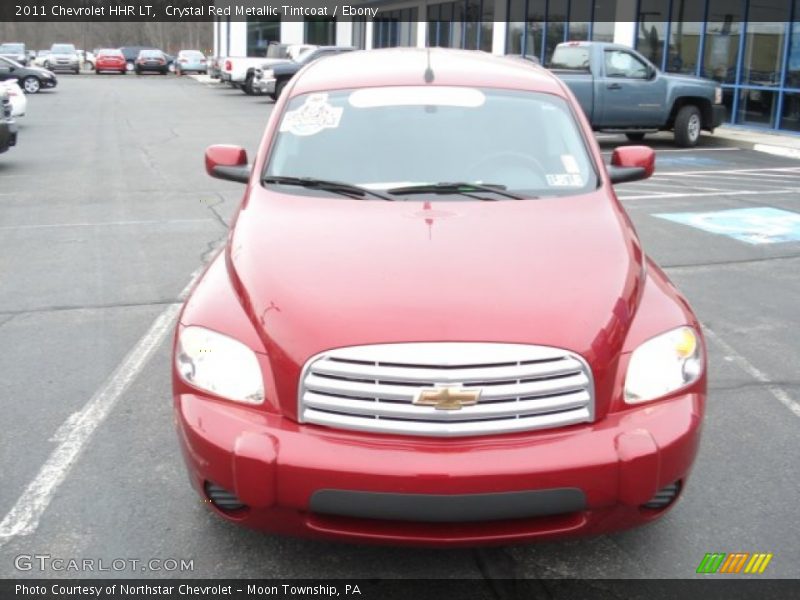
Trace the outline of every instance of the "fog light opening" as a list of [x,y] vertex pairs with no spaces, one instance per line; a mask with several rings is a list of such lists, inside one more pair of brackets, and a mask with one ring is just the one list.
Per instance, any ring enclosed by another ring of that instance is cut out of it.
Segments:
[[218,485],[208,481],[204,483],[204,490],[208,499],[214,507],[224,513],[230,514],[239,512],[247,508],[233,492],[229,491]]
[[656,492],[656,494],[646,503],[642,505],[642,508],[652,510],[661,510],[665,509],[673,503],[678,497],[682,487],[682,482],[680,480],[668,485]]

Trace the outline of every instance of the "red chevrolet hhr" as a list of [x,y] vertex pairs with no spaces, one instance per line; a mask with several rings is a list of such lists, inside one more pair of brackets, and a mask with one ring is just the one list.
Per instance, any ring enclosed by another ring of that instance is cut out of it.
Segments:
[[175,338],[173,368],[175,421],[191,482],[208,505],[224,519],[274,532],[396,544],[467,545],[514,542],[611,531],[647,523],[661,516],[683,492],[698,447],[706,393],[705,347],[698,322],[686,301],[646,254],[611,184],[649,177],[655,164],[652,149],[639,146],[618,147],[607,167],[580,107],[566,86],[544,69],[522,61],[475,52],[438,49],[394,49],[343,54],[312,63],[294,77],[275,106],[253,163],[240,147],[212,146],[205,155],[209,175],[247,184],[225,248],[210,265],[182,310]]

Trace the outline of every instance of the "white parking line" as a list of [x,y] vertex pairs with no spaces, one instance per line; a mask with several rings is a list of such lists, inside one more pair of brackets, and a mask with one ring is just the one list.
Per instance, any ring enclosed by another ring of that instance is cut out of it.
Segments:
[[205,222],[214,221],[214,219],[206,218],[198,219],[181,219],[159,220],[141,220],[121,221],[99,222],[88,222],[66,223],[27,225],[0,226],[0,230],[33,229],[60,228],[71,227],[94,227],[117,226],[147,225],[160,224],[175,224]]
[[747,359],[719,337],[716,333],[704,327],[704,332],[706,336],[714,341],[725,353],[727,357],[746,373],[758,382],[766,384],[766,388],[770,393],[774,397],[782,404],[792,412],[795,416],[800,417],[800,404],[793,400],[785,390],[771,382],[767,375],[750,363]]
[[679,176],[686,175],[721,174],[754,173],[774,173],[783,172],[796,173],[800,176],[800,167],[785,167],[781,168],[757,168],[739,169],[717,170],[703,170],[681,171],[674,171],[664,172],[659,175]]
[[[686,153],[689,152],[693,153],[698,152],[710,152],[733,151],[741,151],[741,148],[733,147],[721,147],[719,148],[703,148],[681,149],[655,149],[657,155],[658,154],[669,152],[682,152]],[[601,154],[606,154],[611,155],[614,150],[603,150]],[[602,139],[598,138],[598,141],[614,141],[610,138],[604,138]]]
[[[170,305],[161,313],[110,376],[83,407],[80,411],[72,414],[59,428],[52,440],[60,442],[9,512],[0,523],[0,547],[19,536],[29,535],[35,531],[42,515],[47,508],[59,486],[65,479],[92,435],[113,409],[118,400],[136,378],[168,334],[179,311],[181,303]],[[190,281],[180,294],[181,299],[186,297],[205,267],[201,267],[192,274]]]
[[787,194],[800,192],[800,187],[786,187],[778,189],[743,190],[716,192],[700,192],[672,193],[658,193],[642,195],[627,195],[617,194],[619,199],[630,200],[653,199],[679,198],[690,197],[694,198],[716,196],[726,197],[733,196],[763,195]]

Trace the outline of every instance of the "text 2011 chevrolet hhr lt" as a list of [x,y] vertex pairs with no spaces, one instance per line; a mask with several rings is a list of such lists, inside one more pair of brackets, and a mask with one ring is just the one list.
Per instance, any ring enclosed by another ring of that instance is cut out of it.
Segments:
[[654,152],[641,146],[619,147],[606,168],[590,127],[567,87],[546,71],[522,61],[465,51],[396,49],[344,54],[310,64],[294,77],[275,106],[253,164],[241,148],[214,145],[205,154],[210,175],[248,183],[225,248],[205,272],[182,311],[174,345],[174,405],[179,438],[192,483],[213,510],[226,519],[276,532],[388,543],[474,545],[603,532],[644,524],[661,516],[682,492],[698,447],[706,392],[704,345],[696,316],[660,269],[647,258],[611,184],[650,176]]

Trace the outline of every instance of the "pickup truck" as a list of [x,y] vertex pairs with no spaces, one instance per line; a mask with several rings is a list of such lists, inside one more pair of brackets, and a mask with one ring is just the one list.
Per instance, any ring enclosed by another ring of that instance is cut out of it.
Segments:
[[252,84],[253,89],[260,93],[270,96],[273,100],[277,100],[290,79],[304,66],[316,60],[341,53],[353,51],[357,48],[345,46],[320,46],[311,51],[305,53],[300,59],[288,61],[280,61],[270,65],[265,65],[261,68],[256,69]]
[[664,130],[673,130],[676,146],[693,147],[699,142],[701,130],[712,131],[723,122],[725,114],[721,87],[715,81],[689,76],[663,73],[639,53],[624,45],[596,42],[565,42],[556,47],[549,67],[573,92],[595,131],[623,132],[630,140],[639,141],[648,133]]
[[297,60],[306,52],[315,48],[317,46],[304,44],[269,44],[266,57],[226,57],[220,59],[221,66],[220,79],[225,82],[249,95],[255,95],[257,91],[253,89],[252,83],[256,68],[264,67],[268,69],[269,65],[288,60]]

